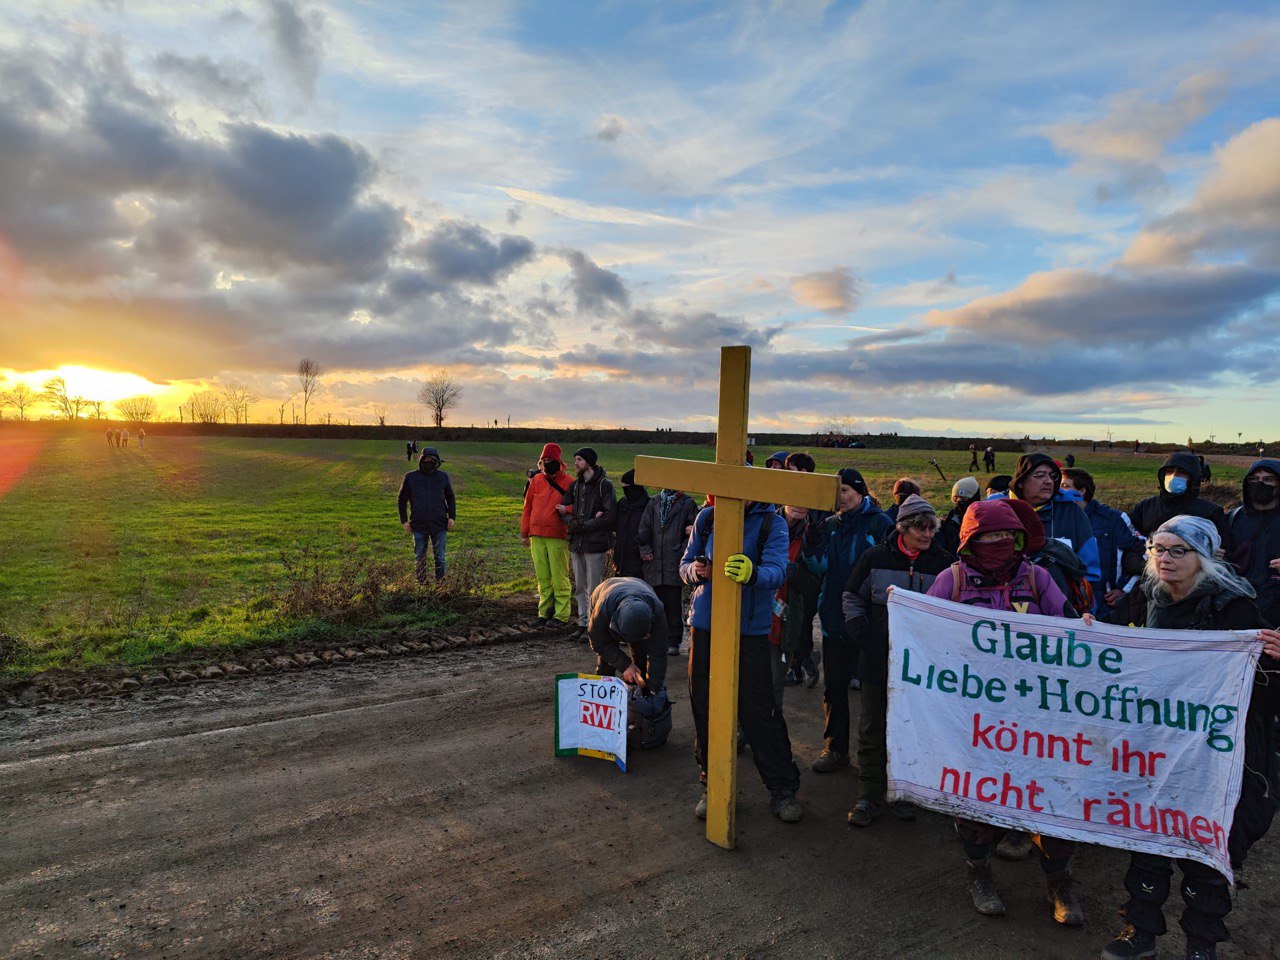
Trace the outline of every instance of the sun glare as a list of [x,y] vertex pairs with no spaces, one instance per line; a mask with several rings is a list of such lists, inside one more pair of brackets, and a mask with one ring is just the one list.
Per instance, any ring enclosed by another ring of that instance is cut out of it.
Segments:
[[133,373],[108,371],[77,365],[63,365],[56,369],[17,374],[12,379],[23,381],[34,390],[40,390],[48,379],[60,376],[66,381],[68,395],[84,397],[89,400],[109,403],[129,397],[142,395],[157,396],[166,392],[168,388]]

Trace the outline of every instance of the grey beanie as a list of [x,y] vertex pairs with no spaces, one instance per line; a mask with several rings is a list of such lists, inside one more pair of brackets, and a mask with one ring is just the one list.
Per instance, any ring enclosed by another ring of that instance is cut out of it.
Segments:
[[621,601],[615,611],[610,623],[610,630],[620,636],[630,644],[642,639],[650,633],[652,628],[652,612],[648,604],[638,598]]
[[1168,520],[1157,529],[1156,534],[1165,533],[1177,536],[1204,558],[1212,559],[1221,546],[1221,537],[1215,524],[1203,518],[1189,515],[1178,515]]
[[960,478],[953,486],[951,495],[953,499],[958,497],[962,499],[969,500],[977,496],[979,491],[979,487],[978,482],[974,476]]
[[898,509],[897,516],[897,522],[901,523],[907,519],[921,515],[936,517],[936,510],[929,502],[917,494],[912,494],[905,499]]

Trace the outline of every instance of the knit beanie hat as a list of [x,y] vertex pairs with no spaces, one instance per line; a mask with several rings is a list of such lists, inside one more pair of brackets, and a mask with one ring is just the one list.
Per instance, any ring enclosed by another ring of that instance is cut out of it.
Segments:
[[865,480],[857,469],[850,467],[839,469],[838,473],[842,485],[846,485],[854,489],[864,497],[868,495],[868,489]]
[[652,612],[648,604],[637,598],[620,602],[610,622],[610,630],[616,633],[629,643],[634,643],[642,639],[652,631]]
[[597,453],[593,448],[587,447],[583,447],[574,452],[574,457],[580,457],[593,467],[597,465],[598,457]]
[[1205,559],[1212,559],[1215,553],[1221,546],[1221,537],[1216,527],[1212,522],[1200,517],[1185,515],[1178,515],[1168,520],[1157,529],[1156,533],[1167,533],[1178,537]]
[[563,456],[561,446],[555,443],[545,444],[540,456],[540,460],[554,459],[563,463]]
[[1020,496],[1020,489],[1023,482],[1031,473],[1041,466],[1049,466],[1055,474],[1055,487],[1061,482],[1061,468],[1054,459],[1043,453],[1023,454],[1019,459],[1011,487],[1012,492]]
[[766,468],[770,463],[777,462],[780,466],[785,466],[789,453],[786,451],[776,451],[767,458],[765,462]]
[[979,492],[979,484],[975,477],[962,477],[954,483],[951,493],[951,499],[970,500],[977,496]]
[[634,469],[630,469],[621,475],[620,481],[623,486],[635,485],[635,473]]
[[1010,475],[1001,474],[992,476],[987,483],[987,488],[994,492],[1007,492],[1013,479]]
[[924,515],[936,517],[936,510],[930,503],[917,494],[910,494],[898,508],[897,521],[901,523],[913,517]]

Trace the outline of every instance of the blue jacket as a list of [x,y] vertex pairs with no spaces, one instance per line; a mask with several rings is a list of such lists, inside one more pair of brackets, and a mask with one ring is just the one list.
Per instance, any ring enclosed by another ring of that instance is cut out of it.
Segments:
[[[745,636],[769,635],[772,623],[774,593],[785,583],[788,560],[789,535],[786,520],[777,515],[770,504],[754,503],[744,517],[744,549],[742,544],[735,545],[736,551],[746,554],[754,564],[752,581],[743,587],[740,633]],[[688,623],[695,629],[710,630],[712,584],[724,576],[722,571],[712,571],[712,580],[702,581],[694,573],[693,558],[702,555],[709,557],[713,555],[714,529],[712,522],[715,507],[706,507],[698,513],[680,567],[681,580],[694,586]],[[767,513],[774,516],[761,556],[756,556],[761,526]]]
[[1040,506],[1036,511],[1044,526],[1046,537],[1059,540],[1067,544],[1086,566],[1086,578],[1095,585],[1101,580],[1101,573],[1098,542],[1094,535],[1092,526],[1079,501],[1060,490],[1053,499]]
[[818,604],[818,610],[824,637],[840,637],[844,636],[843,590],[860,556],[881,540],[894,525],[869,497],[864,497],[862,505],[856,512],[834,514],[826,519],[819,528],[812,544],[807,544],[802,558],[809,569],[823,578]]
[[1103,597],[1107,589],[1123,587],[1129,578],[1124,576],[1121,569],[1121,556],[1128,552],[1141,552],[1145,546],[1145,541],[1134,528],[1127,514],[1094,500],[1082,505],[1096,539],[1100,568],[1099,580],[1094,581],[1096,606],[1094,611],[1100,615],[1110,612]]

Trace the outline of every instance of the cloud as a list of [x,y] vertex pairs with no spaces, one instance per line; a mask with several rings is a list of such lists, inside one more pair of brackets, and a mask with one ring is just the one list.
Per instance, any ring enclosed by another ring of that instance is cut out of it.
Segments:
[[978,285],[970,286],[960,285],[954,270],[950,270],[944,277],[934,280],[918,281],[876,291],[871,298],[872,305],[879,307],[913,307],[932,306],[963,301],[983,296],[989,292],[987,287]]
[[672,217],[615,207],[598,205],[563,197],[507,186],[499,187],[510,198],[519,202],[537,205],[569,218],[586,222],[639,226],[656,225],[689,225],[687,221]]
[[598,122],[596,139],[607,142],[615,142],[626,131],[626,125],[622,118],[612,114],[606,114],[601,116]]
[[268,26],[283,63],[301,91],[309,97],[314,96],[316,82],[319,74],[324,17],[317,11],[305,12],[288,0],[265,0]]
[[811,273],[793,278],[790,285],[793,297],[798,304],[831,313],[846,313],[856,310],[861,300],[863,284],[846,266],[829,270]]
[[569,287],[573,294],[578,312],[602,316],[616,308],[627,309],[630,305],[630,296],[620,276],[600,267],[580,251],[565,251],[565,257],[571,268]]
[[479,225],[448,219],[436,226],[427,237],[411,246],[407,251],[408,255],[426,264],[432,276],[446,284],[459,282],[492,287],[533,258],[536,247],[528,238],[511,235],[494,236]]
[[230,111],[251,110],[259,115],[265,112],[262,99],[263,76],[254,66],[242,61],[218,61],[206,55],[185,56],[166,51],[157,55],[153,60],[156,71],[169,82],[179,85],[201,100],[220,105]]

